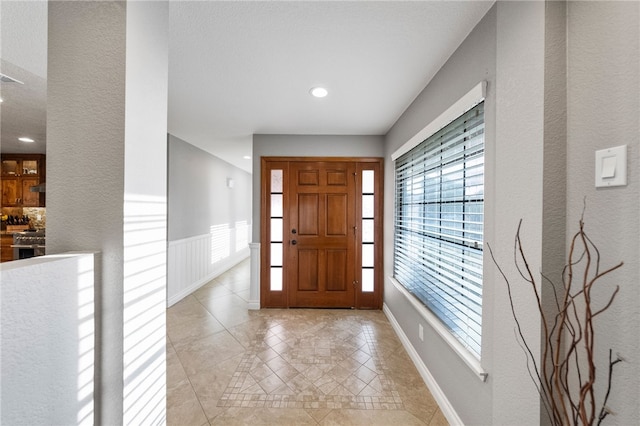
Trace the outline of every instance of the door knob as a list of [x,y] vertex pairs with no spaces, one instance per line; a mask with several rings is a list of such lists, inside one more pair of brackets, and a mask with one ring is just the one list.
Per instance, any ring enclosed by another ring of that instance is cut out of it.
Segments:
[[291,234],[296,234],[297,232],[298,231],[294,228],[294,230],[293,228],[291,232],[293,233]]
[[291,243],[292,245],[296,245],[297,243],[297,241],[296,240],[292,240]]

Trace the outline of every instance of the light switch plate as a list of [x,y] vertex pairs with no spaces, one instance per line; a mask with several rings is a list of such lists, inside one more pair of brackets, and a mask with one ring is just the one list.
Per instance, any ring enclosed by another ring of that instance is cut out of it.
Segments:
[[624,145],[597,151],[595,152],[595,187],[610,187],[627,185],[627,145]]

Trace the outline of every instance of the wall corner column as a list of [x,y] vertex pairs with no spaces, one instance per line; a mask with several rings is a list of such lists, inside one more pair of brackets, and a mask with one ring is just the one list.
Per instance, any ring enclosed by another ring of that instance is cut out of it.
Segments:
[[166,165],[168,38],[168,2],[101,1],[97,2],[50,2],[48,22],[47,189],[47,254],[84,250],[101,251],[96,298],[96,403],[94,418],[95,424],[162,423],[166,417],[165,311],[166,307]]

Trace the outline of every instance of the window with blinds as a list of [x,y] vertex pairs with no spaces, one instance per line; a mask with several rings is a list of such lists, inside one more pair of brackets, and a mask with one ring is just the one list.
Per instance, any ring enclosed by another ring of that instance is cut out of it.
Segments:
[[396,180],[394,259],[394,278],[436,315],[454,335],[479,359],[481,346],[482,280],[483,258],[484,155],[484,103],[481,102],[411,150],[397,159],[395,164]]

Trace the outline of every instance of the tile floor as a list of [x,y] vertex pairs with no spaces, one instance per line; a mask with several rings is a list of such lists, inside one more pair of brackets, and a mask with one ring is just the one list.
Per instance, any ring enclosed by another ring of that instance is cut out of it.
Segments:
[[304,309],[248,311],[246,306],[249,295],[249,264],[247,260],[215,279],[167,310],[167,424],[180,426],[229,425],[448,425],[446,420],[418,373],[382,311],[325,310],[308,310]]

